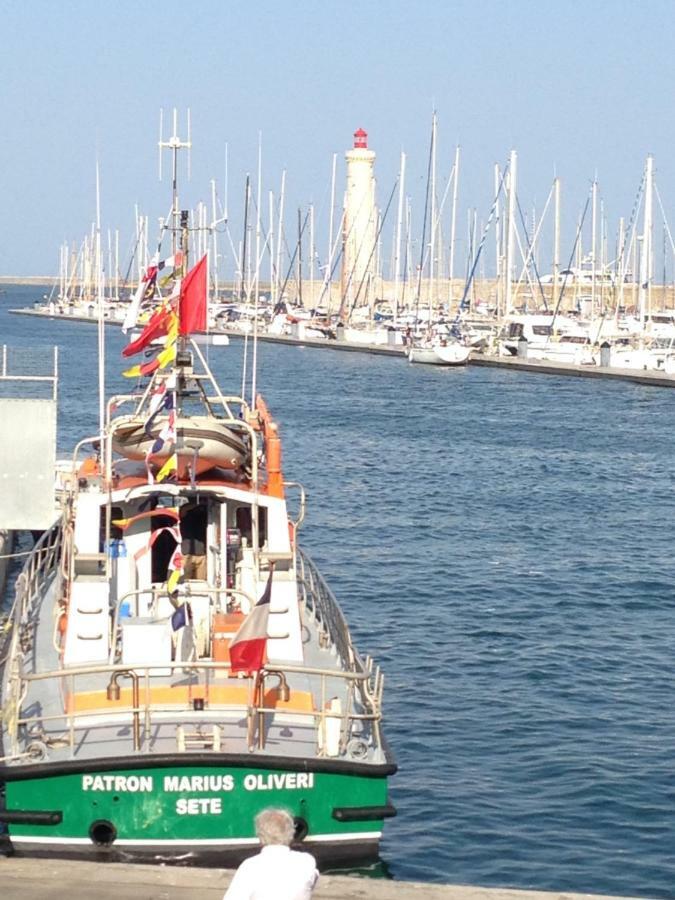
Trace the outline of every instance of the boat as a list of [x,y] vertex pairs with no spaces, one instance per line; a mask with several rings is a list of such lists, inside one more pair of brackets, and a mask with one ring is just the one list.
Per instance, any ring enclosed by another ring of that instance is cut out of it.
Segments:
[[441,341],[427,344],[412,345],[408,351],[408,358],[411,363],[416,363],[445,366],[457,366],[466,364],[472,348],[455,341],[445,342]]
[[[178,468],[183,478],[191,467],[198,474],[213,468],[238,470],[244,466],[250,453],[248,435],[244,426],[237,422],[220,422],[209,416],[183,416],[176,420]],[[135,415],[116,422],[111,437],[114,451],[129,459],[145,461],[166,425],[167,417],[156,417],[150,425],[146,424],[148,416]],[[163,443],[160,449],[153,456],[154,462],[165,462],[174,449]]]
[[[258,849],[253,817],[266,806],[282,806],[295,817],[295,846],[309,849],[322,864],[375,860],[385,819],[396,813],[388,798],[388,780],[397,767],[382,732],[383,675],[374,661],[358,652],[335,595],[299,541],[306,503],[304,488],[283,478],[280,430],[260,395],[223,394],[196,342],[183,329],[183,301],[187,296],[184,260],[176,314],[182,324],[172,350],[168,328],[162,364],[142,373],[134,390],[109,399],[98,435],[81,437],[69,459],[58,461],[58,517],[37,541],[16,584],[7,646],[0,648],[3,717],[0,732],[0,817],[11,852],[32,856],[234,865]],[[168,441],[174,452],[139,459],[146,449],[137,427],[142,420],[156,441]],[[218,447],[236,442],[236,455],[224,460]],[[183,224],[183,251],[187,260],[187,227]]]
[[408,358],[411,363],[446,366],[457,366],[466,364],[472,349],[471,345],[460,340],[456,337],[446,323],[438,323],[425,337],[414,339],[410,342],[407,353]]

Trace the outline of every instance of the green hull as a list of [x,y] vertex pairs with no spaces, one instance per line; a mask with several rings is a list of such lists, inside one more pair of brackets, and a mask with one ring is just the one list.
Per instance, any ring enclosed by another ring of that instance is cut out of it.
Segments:
[[258,812],[269,806],[281,806],[297,818],[302,841],[322,858],[363,857],[376,853],[384,816],[394,814],[387,804],[387,772],[380,777],[346,772],[298,770],[230,765],[189,765],[172,763],[145,767],[45,773],[6,781],[6,812],[59,812],[61,820],[56,824],[9,823],[8,829],[13,848],[18,852],[79,856],[105,852],[122,856],[205,857],[215,852],[234,858],[243,855],[256,845],[253,819]]

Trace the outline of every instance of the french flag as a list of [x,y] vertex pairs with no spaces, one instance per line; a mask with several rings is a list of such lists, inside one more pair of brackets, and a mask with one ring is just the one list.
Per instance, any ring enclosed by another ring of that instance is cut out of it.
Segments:
[[261,597],[244,621],[238,630],[230,645],[230,668],[232,673],[250,673],[258,671],[263,667],[265,661],[267,644],[267,634],[273,573],[273,566],[271,566],[267,584]]

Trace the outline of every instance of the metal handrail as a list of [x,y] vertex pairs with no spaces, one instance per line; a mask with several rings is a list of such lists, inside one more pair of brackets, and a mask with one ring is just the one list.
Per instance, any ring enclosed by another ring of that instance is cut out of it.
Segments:
[[[122,604],[131,599],[150,594],[153,601],[160,596],[166,596],[166,586],[159,587],[152,585],[144,589],[136,589],[126,593],[116,600],[111,628],[111,648],[109,658],[112,664],[116,651],[119,627],[119,614]],[[255,599],[248,593],[239,589],[231,588],[206,587],[199,590],[199,596],[217,596],[223,594],[227,596],[228,594],[240,596],[247,600],[251,609],[255,604]],[[189,592],[182,595],[184,599],[189,600],[191,596]]]
[[[247,703],[209,703],[209,709],[235,709],[246,713],[248,725],[248,748],[251,753],[265,749],[265,716],[282,714],[299,715],[313,722],[316,730],[317,754],[321,756],[344,754],[350,740],[356,736],[366,743],[370,724],[370,742],[375,751],[381,751],[380,727],[381,709],[378,704],[373,704],[361,711],[351,706],[355,688],[363,686],[372,677],[368,671],[351,672],[313,667],[274,664],[258,673],[238,680],[245,681],[249,689]],[[13,751],[10,758],[20,759],[25,756],[25,747],[21,746],[20,731],[24,730],[26,747],[35,739],[46,723],[62,721],[67,732],[70,751],[73,756],[78,730],[92,728],[92,719],[123,721],[130,715],[132,719],[135,752],[148,752],[146,744],[154,715],[176,711],[176,704],[151,702],[149,680],[153,672],[186,671],[192,674],[202,672],[204,679],[190,685],[193,690],[203,686],[208,696],[211,685],[209,678],[211,672],[230,668],[226,663],[207,661],[181,661],[152,666],[117,664],[86,666],[20,675],[23,688],[22,702],[31,683],[55,680],[69,684],[70,695],[75,696],[75,678],[96,675],[109,676],[111,682],[122,675],[134,673],[134,695],[131,707],[117,707],[113,710],[85,710],[65,709],[62,714],[21,716],[18,709],[6,724]],[[291,674],[314,675],[321,679],[321,701],[319,710],[283,710],[265,705],[266,677],[282,676],[284,681]],[[337,712],[326,703],[327,683],[335,680],[347,682],[348,700],[344,710]],[[340,745],[329,754],[326,733],[327,719],[340,719]],[[144,718],[145,732],[141,738],[140,716]],[[187,705],[185,711],[193,711]]]
[[324,634],[326,642],[334,646],[344,666],[348,668],[364,666],[352,642],[350,632],[345,618],[332,591],[309,555],[298,547],[297,555],[298,565],[298,587],[302,591],[306,609],[312,613],[320,629],[320,634]]

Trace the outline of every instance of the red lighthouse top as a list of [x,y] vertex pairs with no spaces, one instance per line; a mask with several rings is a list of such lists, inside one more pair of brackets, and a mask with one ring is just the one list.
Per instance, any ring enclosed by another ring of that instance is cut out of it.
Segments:
[[368,144],[367,139],[368,136],[366,131],[360,128],[354,133],[354,149],[367,149]]

